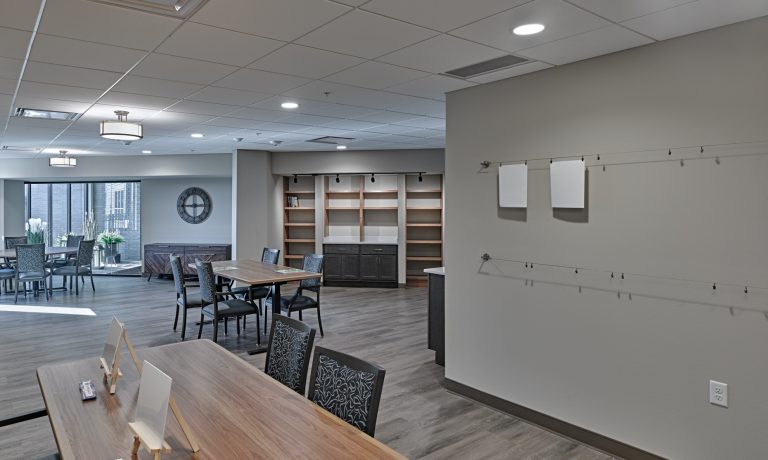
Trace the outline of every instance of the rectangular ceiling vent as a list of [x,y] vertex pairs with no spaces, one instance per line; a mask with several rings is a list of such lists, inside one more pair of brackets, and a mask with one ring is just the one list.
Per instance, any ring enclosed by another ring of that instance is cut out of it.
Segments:
[[310,142],[326,144],[331,144],[335,145],[340,144],[345,144],[350,141],[354,140],[354,138],[350,138],[331,136],[326,136],[313,139],[305,141]]
[[491,72],[508,68],[527,63],[532,61],[527,59],[511,55],[507,55],[503,56],[445,72],[446,75],[467,79],[473,77]]
[[188,18],[209,1],[207,0],[91,0],[89,1],[137,10],[145,12],[183,19]]
[[14,113],[14,116],[20,118],[25,118],[40,119],[62,121],[71,121],[78,118],[79,114],[74,112],[70,112],[54,111],[42,109],[37,109],[18,107]]
[[0,148],[1,151],[25,152],[37,152],[38,150],[37,148],[29,147],[17,147],[5,145],[2,145]]

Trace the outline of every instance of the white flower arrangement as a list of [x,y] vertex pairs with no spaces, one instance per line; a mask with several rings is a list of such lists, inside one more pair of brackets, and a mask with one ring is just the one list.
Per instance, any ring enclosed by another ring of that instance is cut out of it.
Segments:
[[48,225],[47,222],[42,221],[42,219],[38,218],[30,218],[25,225],[25,227],[27,238],[29,244],[34,244],[45,243]]

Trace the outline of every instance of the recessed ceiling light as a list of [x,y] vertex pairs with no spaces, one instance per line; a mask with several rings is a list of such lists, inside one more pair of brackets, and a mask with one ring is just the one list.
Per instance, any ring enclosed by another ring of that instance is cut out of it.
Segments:
[[70,121],[75,119],[78,117],[78,113],[34,109],[24,108],[17,108],[15,115],[17,117],[26,118],[47,119],[51,120]]
[[204,136],[204,134],[200,133],[194,133],[190,134],[190,137],[195,138],[203,138]]
[[283,102],[281,105],[282,108],[287,109],[295,109],[299,107],[299,104],[295,102]]
[[522,36],[531,35],[539,33],[545,29],[544,25],[536,23],[526,24],[518,26],[513,29],[514,34]]
[[346,150],[347,148],[347,146],[345,145],[337,145],[336,148],[338,150]]
[[153,152],[150,150],[142,150],[141,153],[144,154],[150,154]]

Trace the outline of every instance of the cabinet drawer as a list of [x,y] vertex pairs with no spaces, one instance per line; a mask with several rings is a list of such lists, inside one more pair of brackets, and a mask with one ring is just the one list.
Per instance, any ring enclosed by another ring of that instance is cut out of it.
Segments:
[[391,255],[397,255],[397,245],[361,245],[361,253],[364,254],[380,255],[384,254]]
[[324,254],[359,254],[360,250],[360,246],[352,244],[332,244],[328,245],[324,245]]

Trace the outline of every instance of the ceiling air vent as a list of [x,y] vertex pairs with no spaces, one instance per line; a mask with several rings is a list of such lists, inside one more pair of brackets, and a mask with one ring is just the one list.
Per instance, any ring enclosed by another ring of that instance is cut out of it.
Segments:
[[93,2],[137,10],[150,13],[185,19],[189,17],[209,1],[207,0],[89,0]]
[[345,144],[350,141],[354,140],[354,138],[350,138],[330,136],[326,136],[313,139],[305,141],[310,142],[326,144],[331,144],[335,145],[340,144]]
[[0,151],[26,152],[37,152],[39,149],[31,147],[18,147],[5,145],[1,145],[3,146],[0,146]]
[[506,55],[500,57],[474,64],[445,72],[444,74],[465,79],[526,63],[531,61],[527,59],[511,55]]

